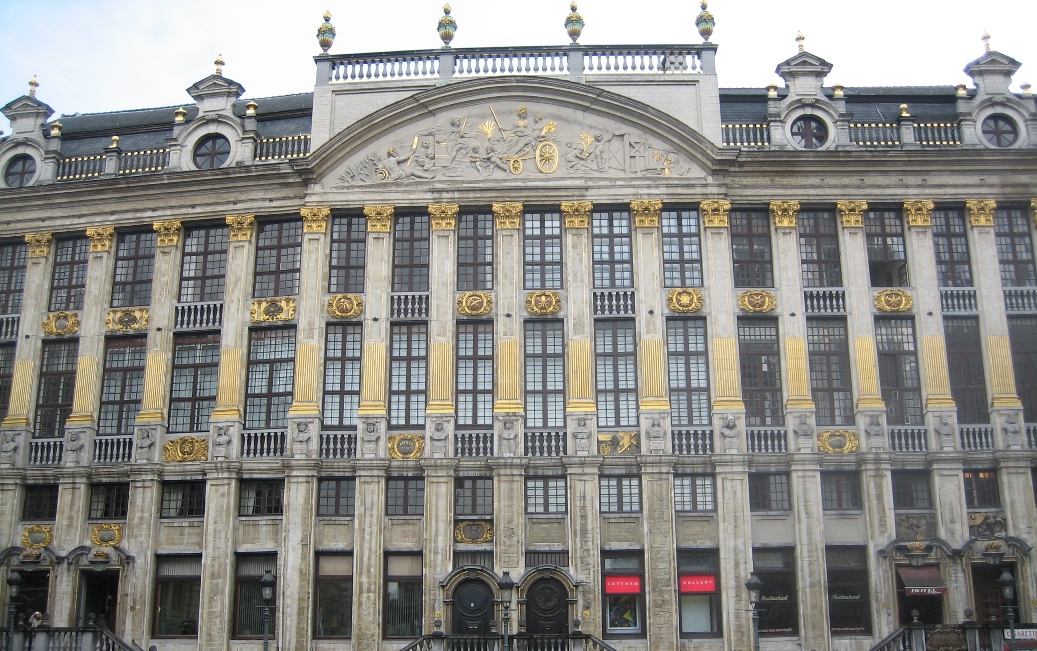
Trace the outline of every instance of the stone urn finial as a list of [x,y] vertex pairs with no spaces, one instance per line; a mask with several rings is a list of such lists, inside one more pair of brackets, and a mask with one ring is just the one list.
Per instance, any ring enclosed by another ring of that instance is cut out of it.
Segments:
[[215,75],[222,76],[223,72],[223,66],[226,65],[221,53],[214,61],[215,67],[216,65]]
[[981,39],[984,43],[984,48],[985,52],[990,52],[991,50],[990,42],[991,36],[986,30],[983,34]]
[[450,4],[444,4],[443,9],[444,15],[439,19],[437,27],[438,33],[446,48],[450,48],[450,43],[454,37],[458,27],[456,20],[450,15],[452,10]]
[[28,82],[30,89],[29,93],[29,97],[35,98],[36,94],[36,91],[40,84],[35,74]]
[[713,16],[707,9],[707,4],[706,0],[702,0],[700,6],[702,11],[697,17],[695,23],[699,33],[705,42],[709,42],[715,26],[715,20]]
[[796,39],[798,46],[798,52],[804,52],[805,37],[801,31],[797,33]]
[[334,41],[336,34],[336,30],[330,21],[332,16],[330,12],[326,10],[323,15],[324,22],[318,26],[317,37],[318,43],[324,53],[327,54]]
[[577,44],[579,38],[585,25],[584,21],[577,11],[577,4],[574,0],[570,3],[571,13],[568,15],[564,24],[567,32],[571,39],[573,44]]

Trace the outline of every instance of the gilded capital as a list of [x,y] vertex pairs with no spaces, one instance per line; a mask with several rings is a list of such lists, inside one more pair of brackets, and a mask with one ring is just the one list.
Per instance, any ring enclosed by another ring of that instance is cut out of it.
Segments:
[[770,210],[772,214],[775,226],[778,228],[797,228],[797,218],[800,207],[799,201],[770,201]]
[[459,208],[459,204],[431,204],[427,206],[429,212],[431,229],[434,230],[455,230]]
[[927,200],[904,201],[904,219],[908,226],[919,227],[931,227],[931,218],[934,207],[934,202]]
[[367,218],[367,228],[368,232],[390,232],[391,228],[392,219],[394,215],[394,205],[368,205],[363,208],[364,213]]
[[226,217],[226,222],[230,228],[230,241],[250,241],[252,238],[255,220],[255,214],[247,214],[243,215],[231,215]]
[[157,233],[157,245],[160,247],[172,247],[178,245],[182,224],[181,220],[171,220],[169,221],[157,221],[153,223],[153,228]]
[[52,233],[39,233],[35,234],[26,234],[24,237],[28,247],[28,257],[33,258],[44,258],[48,256],[52,239]]
[[715,201],[702,201],[700,204],[700,210],[702,217],[703,226],[709,228],[727,228],[729,225],[729,215],[731,207],[731,202],[726,200],[717,200]]
[[110,251],[115,230],[113,226],[86,228],[86,234],[90,241],[90,248],[91,252],[105,252]]
[[583,201],[561,202],[561,210],[564,216],[565,228],[588,228],[590,224],[590,217],[593,207],[592,202]]
[[996,201],[992,200],[966,200],[966,210],[968,214],[971,225],[975,227],[980,226],[994,226],[994,212],[997,207]]
[[837,201],[837,209],[840,215],[842,224],[844,228],[863,228],[863,223],[864,211],[867,210],[868,205],[866,201],[853,200],[849,201]]
[[495,219],[495,225],[496,229],[516,229],[521,228],[521,220],[524,208],[522,203],[509,202],[503,203],[493,203],[492,208]]
[[630,202],[630,209],[632,214],[635,227],[642,227],[646,228],[657,227],[660,225],[661,213],[663,205],[663,201],[653,200],[636,200]]
[[1037,225],[1037,199],[1031,199],[1030,206],[1031,211],[1034,221],[1035,225]]
[[331,212],[331,208],[326,206],[320,206],[316,207],[304,207],[299,210],[304,222],[304,233],[315,233],[324,234],[327,230],[327,225]]

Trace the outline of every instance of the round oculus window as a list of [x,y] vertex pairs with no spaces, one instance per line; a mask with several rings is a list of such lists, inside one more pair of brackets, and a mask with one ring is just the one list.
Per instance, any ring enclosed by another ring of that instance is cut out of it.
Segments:
[[828,127],[824,121],[812,116],[804,116],[795,120],[792,125],[790,131],[794,143],[798,148],[810,150],[819,149],[827,143],[829,136]]
[[230,143],[227,138],[221,135],[211,135],[205,137],[199,142],[194,151],[193,161],[195,166],[199,169],[216,169],[224,166],[230,157],[231,149]]
[[7,167],[4,173],[4,180],[7,187],[12,188],[19,188],[28,186],[36,175],[37,167],[36,161],[32,156],[25,154],[21,154],[12,158]]
[[1017,125],[1012,119],[1005,115],[1001,114],[995,114],[989,116],[983,120],[981,128],[982,133],[987,142],[991,145],[998,148],[1006,148],[1015,144],[1018,139],[1019,133]]

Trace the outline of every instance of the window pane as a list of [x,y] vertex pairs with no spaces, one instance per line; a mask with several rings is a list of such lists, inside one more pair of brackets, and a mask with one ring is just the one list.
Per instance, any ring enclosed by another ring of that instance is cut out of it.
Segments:
[[331,228],[329,287],[329,293],[363,293],[365,289],[364,283],[365,277],[367,225],[365,217],[357,215],[333,217]]
[[554,212],[528,212],[524,214],[523,229],[524,275],[524,289],[562,289],[562,225],[560,213]]
[[224,226],[211,226],[185,230],[179,297],[179,302],[222,301],[224,296],[226,266],[229,229]]
[[663,278],[665,287],[702,287],[702,255],[698,211],[691,209],[685,210],[663,210],[661,217],[663,260]]
[[299,291],[299,279],[301,263],[302,224],[301,219],[281,222],[267,222],[259,225],[256,252],[254,296],[259,298],[296,295]]
[[773,287],[773,273],[770,231],[770,219],[767,211],[755,210],[732,210],[729,219],[733,261],[733,267],[735,287]]
[[197,637],[200,605],[200,590],[201,582],[199,578],[181,578],[173,580],[156,581],[156,600],[155,635],[159,637]]
[[638,426],[637,393],[636,343],[634,321],[595,321],[595,355],[598,421],[599,427],[634,427]]
[[633,288],[633,273],[631,227],[629,211],[601,211],[592,213],[592,222],[593,286],[600,289]]
[[739,360],[741,371],[742,393],[746,408],[746,421],[748,426],[780,426],[784,424],[784,412],[777,319],[740,319],[738,325]]
[[854,425],[854,411],[846,318],[830,319],[807,318],[807,338],[812,396],[816,406],[816,422],[818,426]]

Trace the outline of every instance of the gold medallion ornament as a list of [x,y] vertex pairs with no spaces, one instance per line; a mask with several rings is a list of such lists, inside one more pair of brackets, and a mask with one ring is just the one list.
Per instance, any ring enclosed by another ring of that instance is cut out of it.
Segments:
[[52,527],[38,524],[29,526],[25,528],[21,537],[22,544],[25,548],[37,550],[51,545],[53,538]]
[[702,215],[703,226],[709,228],[727,228],[729,224],[729,215],[731,207],[731,202],[726,200],[717,200],[715,201],[702,201],[700,204],[700,211]]
[[430,216],[431,230],[455,230],[459,208],[459,204],[431,204],[427,206]]
[[492,208],[495,219],[495,225],[496,229],[517,229],[521,227],[521,220],[523,213],[523,203],[507,202],[505,203],[493,203]]
[[361,314],[364,306],[362,297],[355,294],[340,294],[329,297],[327,304],[327,312],[329,316],[333,318],[346,319],[355,318]]
[[304,222],[304,233],[315,233],[324,234],[327,230],[327,225],[331,212],[331,207],[320,206],[322,207],[304,207],[299,210]]
[[41,324],[46,335],[55,336],[64,336],[78,332],[80,325],[80,321],[77,313],[64,311],[49,314]]
[[182,223],[180,220],[171,220],[169,221],[157,221],[153,223],[153,228],[157,233],[157,246],[162,247],[172,247],[178,245]]
[[910,310],[913,306],[913,299],[911,294],[905,290],[895,289],[879,291],[874,296],[874,304],[877,309],[883,312],[901,312]]
[[848,453],[858,452],[859,447],[859,439],[856,432],[849,430],[830,430],[819,432],[818,437],[820,452],[831,454]]
[[528,293],[525,302],[527,312],[533,315],[542,316],[557,314],[561,309],[562,305],[560,292],[555,291],[541,290]]
[[910,226],[915,227],[931,227],[931,214],[935,204],[931,201],[925,200],[919,201],[905,201],[903,210],[906,223]]
[[244,215],[231,215],[226,217],[226,222],[230,228],[230,232],[229,241],[251,241],[255,219],[255,214],[246,214]]
[[464,292],[457,296],[456,305],[458,313],[465,316],[481,316],[490,313],[493,307],[493,300],[491,294],[487,292]]
[[583,201],[561,202],[561,210],[563,214],[566,228],[589,228],[590,217],[593,206],[592,202]]
[[663,205],[662,201],[654,200],[638,200],[630,202],[630,207],[634,222],[635,227],[644,228],[657,227],[660,225],[661,213]]
[[992,200],[966,200],[966,209],[972,226],[994,226],[994,212],[997,206],[996,202]]
[[26,234],[24,238],[28,246],[28,257],[33,258],[44,258],[48,256],[52,239],[52,233],[40,233],[36,234]]
[[90,537],[91,543],[96,547],[110,547],[117,546],[122,540],[123,535],[122,524],[107,523],[96,524],[91,526]]
[[185,436],[168,441],[164,447],[164,460],[168,462],[179,462],[206,461],[208,458],[208,439],[200,437]]
[[604,455],[614,454],[618,455],[627,453],[636,454],[640,452],[640,440],[638,431],[627,431],[598,435],[598,450],[599,454]]
[[367,228],[368,232],[390,232],[392,219],[394,212],[394,205],[368,205],[363,208],[364,213],[367,218]]
[[295,318],[296,304],[296,299],[292,297],[285,298],[259,299],[253,300],[251,308],[251,319],[252,323],[267,322],[289,321]]
[[864,212],[868,206],[867,201],[850,200],[852,201],[837,201],[837,208],[844,228],[862,228]]
[[108,332],[119,332],[142,331],[147,331],[149,315],[147,308],[112,309],[107,312],[105,325]]
[[466,544],[480,544],[492,542],[494,538],[494,530],[491,522],[483,521],[461,521],[455,526],[454,533],[455,542]]
[[419,434],[397,434],[389,436],[388,445],[389,456],[393,459],[417,459],[422,457],[425,443],[424,435]]
[[90,248],[91,252],[105,252],[110,251],[115,230],[112,226],[92,228],[86,229],[86,234],[90,241]]
[[777,303],[775,294],[771,292],[760,290],[749,290],[740,293],[737,300],[739,309],[745,312],[761,313],[770,312],[776,309]]
[[703,306],[703,295],[701,290],[696,288],[678,288],[669,290],[667,297],[667,302],[668,306],[673,312],[682,313],[688,313],[697,312],[701,310]]
[[797,218],[800,205],[799,201],[770,201],[770,210],[774,219],[774,223],[777,228],[797,228]]

